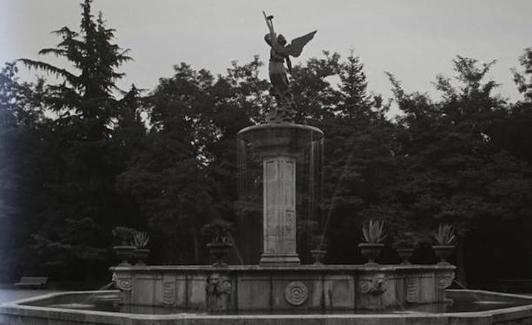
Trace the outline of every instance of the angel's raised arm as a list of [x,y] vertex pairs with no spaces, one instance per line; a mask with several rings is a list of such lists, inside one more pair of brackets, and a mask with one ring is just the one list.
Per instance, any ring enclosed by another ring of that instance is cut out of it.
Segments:
[[276,35],[274,29],[272,20],[273,18],[273,16],[268,16],[263,10],[263,14],[267,25],[269,30],[270,39],[272,43],[272,47],[274,43],[275,45],[276,43]]
[[273,21],[272,23],[273,16],[268,16],[263,10],[262,12],[264,17],[267,25],[270,32],[271,33],[273,32],[274,34]]

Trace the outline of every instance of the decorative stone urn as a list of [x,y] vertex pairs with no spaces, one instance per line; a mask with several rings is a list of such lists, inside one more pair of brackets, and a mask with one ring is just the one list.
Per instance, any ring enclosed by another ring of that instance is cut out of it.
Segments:
[[369,266],[375,266],[379,264],[375,261],[378,256],[379,256],[381,251],[384,246],[384,244],[378,243],[361,243],[357,245],[360,249],[363,256],[364,255],[367,259],[368,257],[368,262],[364,265]]
[[402,259],[402,262],[400,264],[404,265],[408,265],[411,264],[409,260],[412,256],[415,249],[413,248],[397,248],[396,251],[401,259]]
[[130,265],[127,260],[131,260],[133,258],[133,254],[135,250],[135,246],[125,245],[117,245],[119,246],[114,246],[113,249],[118,257],[121,261],[121,263],[117,266],[130,266]]
[[135,265],[141,266],[145,266],[146,264],[145,262],[149,256],[150,250],[151,249],[142,248],[138,248],[134,250],[134,256],[137,261]]
[[226,260],[229,253],[232,247],[232,243],[214,242],[213,243],[209,243],[208,242],[207,247],[209,250],[210,255],[213,257],[214,261],[213,266],[217,266],[218,267],[222,266],[227,266]]
[[441,261],[436,264],[441,265],[450,265],[447,261],[448,257],[449,258],[453,251],[455,246],[453,245],[432,245],[433,249],[436,255],[440,260]]
[[326,250],[320,249],[314,249],[309,251],[314,259],[314,261],[313,265],[323,265],[322,260],[325,256],[326,254]]

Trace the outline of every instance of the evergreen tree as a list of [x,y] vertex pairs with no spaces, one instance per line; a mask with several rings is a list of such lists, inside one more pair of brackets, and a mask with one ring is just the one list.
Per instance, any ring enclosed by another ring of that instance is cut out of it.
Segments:
[[82,13],[80,33],[73,31],[66,26],[53,32],[63,39],[55,48],[42,49],[39,54],[44,55],[51,54],[64,58],[70,62],[79,73],[71,72],[66,69],[52,65],[46,62],[27,59],[20,59],[27,67],[41,70],[54,75],[62,80],[60,84],[47,86],[48,94],[46,100],[47,108],[56,112],[61,117],[56,121],[60,125],[73,126],[69,128],[77,132],[71,136],[76,139],[85,140],[99,140],[108,136],[111,131],[111,121],[116,113],[113,109],[115,100],[112,92],[118,89],[115,82],[124,75],[116,71],[119,66],[131,59],[127,54],[128,50],[123,50],[117,45],[112,43],[114,36],[114,30],[105,27],[101,12],[96,20],[91,12],[91,6],[92,0],[86,0],[81,4]]
[[112,93],[117,89],[116,80],[124,75],[116,70],[123,63],[129,60],[125,50],[113,43],[114,30],[106,27],[101,14],[96,19],[91,12],[91,0],[85,0],[82,4],[80,33],[64,27],[54,32],[63,40],[56,47],[40,50],[41,55],[51,54],[64,58],[73,65],[75,72],[41,61],[20,59],[26,66],[52,74],[60,80],[60,84],[46,84],[43,89],[42,106],[56,116],[47,128],[47,160],[52,163],[43,165],[46,178],[43,182],[45,191],[41,209],[35,216],[40,222],[39,229],[34,229],[35,253],[34,260],[50,273],[67,278],[78,277],[94,277],[104,273],[110,262],[109,253],[111,230],[121,218],[122,200],[117,196],[114,186],[114,179],[120,171],[120,164],[113,160],[112,136],[120,105]]

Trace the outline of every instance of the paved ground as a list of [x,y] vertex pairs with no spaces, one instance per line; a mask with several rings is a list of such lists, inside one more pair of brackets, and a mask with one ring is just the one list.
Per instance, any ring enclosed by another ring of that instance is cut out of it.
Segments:
[[48,293],[57,292],[56,290],[36,290],[14,289],[0,289],[0,304],[17,300],[36,296],[43,295]]

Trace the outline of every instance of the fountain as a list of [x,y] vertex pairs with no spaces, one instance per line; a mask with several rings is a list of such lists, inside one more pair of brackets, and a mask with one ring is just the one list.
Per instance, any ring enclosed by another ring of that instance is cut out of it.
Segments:
[[[270,64],[270,76],[278,106],[267,123],[242,129],[238,134],[241,187],[247,197],[241,199],[241,206],[246,206],[239,220],[241,231],[239,240],[245,265],[228,265],[221,263],[210,265],[130,265],[125,262],[111,269],[117,290],[105,291],[57,293],[7,304],[0,306],[0,323],[15,324],[231,324],[356,324],[496,324],[500,323],[529,324],[532,320],[532,297],[465,290],[445,290],[453,283],[455,267],[449,264],[427,265],[379,265],[375,263],[360,265],[303,264],[299,255],[297,227],[299,219],[312,219],[320,184],[323,132],[315,127],[294,123],[294,101],[289,91],[283,64],[274,59],[283,49],[282,40],[275,38],[271,16],[264,16],[271,31],[267,40],[272,47],[272,60]],[[293,41],[302,48],[314,36],[314,32]],[[484,304],[469,300],[471,296],[478,297]]]

